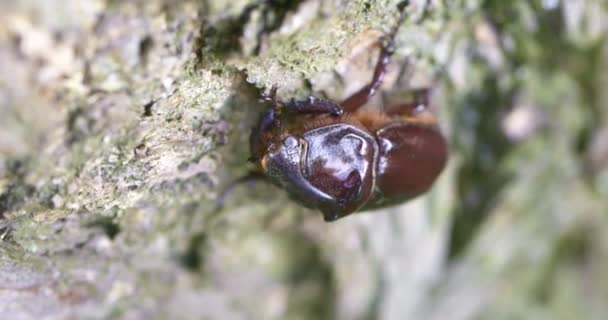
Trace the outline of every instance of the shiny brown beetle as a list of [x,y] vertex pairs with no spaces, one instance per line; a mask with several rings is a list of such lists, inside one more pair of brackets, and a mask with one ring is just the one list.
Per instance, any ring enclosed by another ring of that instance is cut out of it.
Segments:
[[444,168],[447,158],[447,144],[427,106],[427,90],[421,90],[416,93],[414,101],[372,110],[361,109],[375,93],[381,84],[391,53],[394,31],[381,50],[371,82],[350,97],[339,103],[314,97],[303,100],[280,101],[275,97],[276,86],[265,99],[274,105],[263,114],[250,136],[251,160],[256,163],[257,172],[288,192],[290,196],[305,206],[320,209],[326,221],[333,221],[357,211],[397,204],[413,198],[427,191]]

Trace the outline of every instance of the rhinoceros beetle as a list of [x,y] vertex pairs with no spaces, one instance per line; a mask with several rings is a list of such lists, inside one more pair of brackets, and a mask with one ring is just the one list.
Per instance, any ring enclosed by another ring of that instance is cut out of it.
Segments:
[[383,42],[371,81],[357,92],[340,102],[315,97],[299,100],[280,101],[276,96],[276,85],[263,99],[273,105],[259,117],[261,118],[250,134],[251,161],[257,165],[253,176],[266,178],[276,185],[286,190],[290,196],[306,207],[315,208],[322,211],[325,221],[333,221],[357,211],[394,205],[409,200],[426,192],[431,186],[443,169],[447,160],[447,144],[438,127],[436,120],[428,108],[428,89],[415,91],[413,100],[374,108],[362,108],[381,86],[392,51],[396,28]]

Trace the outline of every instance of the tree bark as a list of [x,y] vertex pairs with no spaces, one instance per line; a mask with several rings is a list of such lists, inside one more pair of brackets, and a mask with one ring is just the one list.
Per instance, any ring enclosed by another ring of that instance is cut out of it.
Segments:
[[275,84],[282,99],[313,94],[338,101],[368,82],[379,38],[395,26],[399,1],[345,0],[120,1],[80,0],[34,2],[23,0],[0,3],[0,314],[7,319],[504,319],[520,318],[605,319],[608,315],[608,232],[608,76],[608,8],[602,0],[536,1],[448,1],[410,0],[406,19],[396,38],[396,49],[380,100],[398,99],[405,91],[430,85],[434,110],[450,143],[450,163],[431,192],[404,205],[354,215],[333,223],[323,223],[320,213],[300,207],[272,185],[237,186],[219,210],[215,202],[224,185],[248,171],[248,132],[266,106],[257,99]]

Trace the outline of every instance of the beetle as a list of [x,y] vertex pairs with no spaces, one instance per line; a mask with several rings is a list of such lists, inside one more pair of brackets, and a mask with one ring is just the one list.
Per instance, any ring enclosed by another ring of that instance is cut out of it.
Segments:
[[362,108],[377,91],[381,84],[392,52],[396,27],[381,48],[371,81],[357,92],[339,103],[312,96],[303,100],[282,101],[276,97],[276,85],[263,99],[273,106],[263,113],[250,135],[251,161],[255,163],[256,169],[253,175],[266,178],[276,185],[286,190],[290,196],[306,207],[320,209],[325,221],[334,221],[355,212],[398,204],[423,194],[430,188],[447,163],[447,144],[438,127],[436,119],[428,108],[428,90],[417,90],[413,100],[384,107]]

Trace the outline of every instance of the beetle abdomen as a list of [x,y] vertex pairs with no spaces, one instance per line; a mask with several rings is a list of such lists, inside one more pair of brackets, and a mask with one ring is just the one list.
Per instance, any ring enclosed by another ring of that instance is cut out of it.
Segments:
[[443,169],[447,160],[447,145],[444,138],[436,127],[418,123],[404,122],[398,122],[387,126],[376,133],[379,149],[377,185],[385,197],[390,198],[398,197],[403,201],[417,196],[427,191]]

